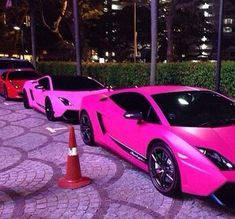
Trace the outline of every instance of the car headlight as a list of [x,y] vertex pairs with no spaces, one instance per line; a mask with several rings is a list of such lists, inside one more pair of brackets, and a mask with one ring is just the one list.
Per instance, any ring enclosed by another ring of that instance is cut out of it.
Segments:
[[70,101],[65,98],[61,97],[59,97],[59,99],[63,104],[67,106],[71,106],[72,105]]
[[209,149],[202,148],[198,148],[199,151],[203,154],[216,165],[219,169],[224,170],[230,170],[235,169],[235,166],[227,159],[217,152],[213,150]]

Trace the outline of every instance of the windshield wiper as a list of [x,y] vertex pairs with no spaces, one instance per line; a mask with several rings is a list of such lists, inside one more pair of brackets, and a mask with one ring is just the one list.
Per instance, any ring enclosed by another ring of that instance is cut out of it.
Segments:
[[231,118],[228,118],[223,121],[227,124],[235,125],[235,117]]
[[210,120],[205,122],[198,125],[198,127],[215,127],[222,126],[231,125],[235,125],[235,117],[231,118],[229,118],[214,120]]

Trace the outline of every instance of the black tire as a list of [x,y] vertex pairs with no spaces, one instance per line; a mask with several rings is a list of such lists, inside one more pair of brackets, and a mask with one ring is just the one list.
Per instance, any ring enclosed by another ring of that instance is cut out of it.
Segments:
[[30,109],[32,107],[30,107],[28,98],[27,94],[25,90],[23,90],[23,104],[26,109]]
[[3,97],[6,99],[4,100],[9,100],[8,92],[6,87],[4,85],[3,90]]
[[84,143],[91,146],[96,146],[95,143],[94,138],[94,134],[92,124],[88,114],[86,114],[88,113],[84,111],[81,113],[80,120],[80,126],[81,136]]
[[157,143],[153,143],[153,144],[150,149],[148,155],[148,164],[149,174],[152,182],[155,187],[158,191],[164,195],[169,196],[176,196],[180,195],[181,191],[180,180],[180,174],[178,166],[175,158],[168,146],[164,143],[163,142],[159,142]]
[[47,118],[49,121],[55,121],[56,120],[54,116],[54,112],[52,104],[49,98],[46,98],[45,105],[45,110]]

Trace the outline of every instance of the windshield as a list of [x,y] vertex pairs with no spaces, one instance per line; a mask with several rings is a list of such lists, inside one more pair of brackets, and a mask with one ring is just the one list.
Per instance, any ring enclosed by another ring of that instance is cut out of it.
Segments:
[[8,79],[11,80],[29,80],[38,78],[39,76],[36,72],[32,71],[17,71],[13,72],[10,72],[8,76]]
[[155,101],[159,106],[170,124],[173,126],[202,127],[214,127],[230,125],[235,124],[235,104],[234,102],[215,93],[208,91],[191,91],[187,92],[181,92],[158,94],[152,96]]
[[104,86],[92,79],[84,77],[67,77],[59,76],[57,77],[52,77],[53,85],[54,90],[75,91],[81,91],[94,90],[103,89],[104,87]]

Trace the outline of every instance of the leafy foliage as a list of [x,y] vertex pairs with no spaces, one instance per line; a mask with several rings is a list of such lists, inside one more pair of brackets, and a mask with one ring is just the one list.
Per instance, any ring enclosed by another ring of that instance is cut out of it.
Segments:
[[[66,0],[36,0],[32,1],[24,0],[12,0],[12,7],[5,9],[5,1],[0,1],[0,12],[6,12],[7,21],[6,24],[0,25],[0,30],[1,36],[5,36],[3,45],[0,44],[3,51],[8,51],[7,45],[11,45],[10,49],[15,52],[17,46],[16,44],[21,37],[19,33],[13,30],[13,26],[18,26],[24,29],[24,35],[25,43],[30,41],[30,29],[25,24],[26,15],[29,15],[31,5],[34,8],[36,20],[37,47],[39,48],[48,50],[52,52],[52,58],[59,58],[73,57],[74,49],[74,30],[72,8],[72,1]],[[81,45],[89,46],[89,42],[87,34],[87,29],[89,29],[90,25],[103,14],[103,0],[80,0],[78,4],[80,23],[81,41]],[[0,22],[4,19],[0,17]],[[11,55],[11,51],[7,52]]]
[[[215,64],[210,62],[202,62],[198,63],[186,62],[179,62],[177,63],[160,63],[158,66],[157,84],[166,84],[187,85],[199,87],[205,87],[211,89],[215,89]],[[127,63],[103,64],[97,64],[83,64],[82,66],[84,75],[90,76],[106,84],[118,87],[140,86],[149,84],[149,79],[150,65],[138,63],[137,64]],[[235,61],[222,62],[221,83],[221,90],[224,94],[235,97]],[[59,62],[38,62],[38,68],[42,73],[59,74],[70,74],[72,75],[76,73],[75,63]]]
[[[21,53],[21,39],[21,32],[18,30],[14,30],[14,26],[22,27],[21,28],[26,34],[27,32],[27,28],[26,26],[23,30],[23,24],[25,21],[24,19],[26,15],[29,11],[29,7],[28,2],[29,1],[23,0],[19,2],[13,1],[15,2],[14,7],[11,7],[7,9],[5,8],[6,1],[0,1],[0,36],[1,34],[0,48],[1,52],[3,52],[7,53],[11,55],[16,51],[18,51],[18,53]],[[27,37],[23,37],[25,38],[24,43],[25,45],[27,42]],[[5,12],[5,14],[3,13],[1,12]]]

